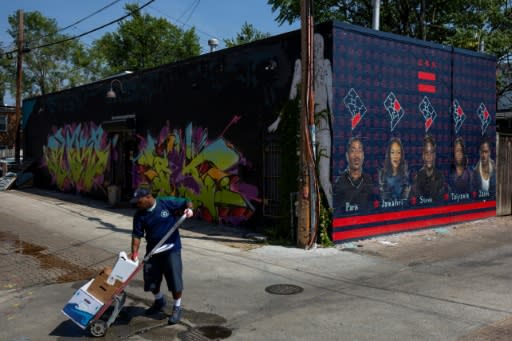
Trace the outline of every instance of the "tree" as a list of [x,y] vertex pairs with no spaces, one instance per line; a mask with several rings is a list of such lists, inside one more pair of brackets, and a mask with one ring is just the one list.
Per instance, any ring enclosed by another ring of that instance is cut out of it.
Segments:
[[[91,75],[82,71],[81,66],[88,65],[89,61],[85,56],[78,65],[76,55],[85,55],[85,49],[79,41],[75,40],[63,41],[71,37],[59,33],[56,21],[43,15],[37,11],[24,13],[24,36],[25,46],[31,50],[23,55],[23,96],[31,96],[53,92],[88,81]],[[15,43],[17,41],[18,17],[16,13],[8,17],[10,27],[8,31]],[[10,75],[16,75],[16,58],[13,58],[5,68]],[[10,77],[10,89],[15,89],[16,77]]]
[[503,95],[507,92],[512,91],[512,2],[500,0],[488,0],[484,1],[474,0],[469,0],[462,3],[462,10],[453,13],[451,25],[456,28],[453,35],[446,38],[445,43],[468,49],[483,51],[496,56],[498,65],[497,76],[497,93],[498,97]]
[[223,40],[227,48],[248,43],[254,41],[270,37],[270,33],[265,33],[258,30],[251,24],[245,23],[241,26],[241,31],[237,34],[235,38],[229,39],[225,39]]
[[137,4],[126,4],[124,9],[132,15],[131,20],[121,21],[116,32],[108,33],[94,43],[92,54],[94,55],[99,68],[107,68],[112,74],[128,70],[133,71],[153,67],[198,55],[200,51],[199,39],[194,28],[184,31],[173,25],[165,19],[152,17],[148,14],[141,14]]
[[6,85],[9,81],[8,72],[7,68],[10,62],[9,61],[7,57],[7,55],[3,54],[7,51],[0,46],[0,105],[4,105],[4,98],[7,88],[6,90]]
[[[380,30],[427,40],[437,41],[437,37],[450,31],[443,24],[446,14],[454,11],[459,0],[446,1],[442,0],[412,0],[408,1],[400,0],[382,0],[380,8],[381,25]],[[365,27],[372,27],[373,0],[316,0],[314,4],[314,19],[316,23],[334,20],[347,22]],[[300,18],[300,0],[268,0],[267,3],[271,5],[273,11],[278,13],[276,21],[281,24],[285,22],[291,23]]]

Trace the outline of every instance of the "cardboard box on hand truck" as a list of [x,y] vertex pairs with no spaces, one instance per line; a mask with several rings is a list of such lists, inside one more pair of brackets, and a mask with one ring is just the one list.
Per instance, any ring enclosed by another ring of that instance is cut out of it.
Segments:
[[114,285],[114,282],[117,280],[123,283],[127,281],[128,279],[133,273],[137,268],[139,264],[138,260],[134,261],[129,258],[125,251],[120,251],[118,259],[111,272],[107,281],[109,284]]
[[117,280],[111,286],[106,282],[111,272],[111,267],[105,267],[95,278],[90,280],[75,292],[75,293],[62,310],[63,314],[70,318],[70,319],[82,329],[86,329],[89,323],[100,309],[112,298],[115,292],[123,283]]
[[70,318],[70,319],[82,329],[86,329],[89,323],[95,315],[100,309],[104,304],[88,292],[89,288],[94,279],[91,280],[78,289],[71,298],[62,310],[63,314]]
[[112,271],[111,267],[105,267],[94,279],[86,291],[100,301],[104,303],[108,302],[113,296],[115,292],[118,288],[122,286],[122,282],[115,280],[112,285],[108,283],[108,279]]

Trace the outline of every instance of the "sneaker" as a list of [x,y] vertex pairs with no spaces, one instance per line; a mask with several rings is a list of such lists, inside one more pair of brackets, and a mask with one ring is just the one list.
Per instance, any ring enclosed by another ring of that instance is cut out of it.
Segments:
[[163,297],[163,298],[155,300],[152,306],[145,311],[144,315],[148,316],[149,315],[153,315],[162,311],[166,304],[165,297]]
[[180,307],[174,306],[172,312],[172,313],[168,320],[168,324],[173,325],[179,322],[181,318],[182,308]]

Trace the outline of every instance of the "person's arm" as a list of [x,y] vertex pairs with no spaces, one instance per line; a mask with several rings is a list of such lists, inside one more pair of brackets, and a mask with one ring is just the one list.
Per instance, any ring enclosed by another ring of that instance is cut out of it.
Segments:
[[193,216],[193,205],[192,201],[187,200],[186,205],[185,203],[185,207],[184,214],[185,214],[187,218],[189,218]]
[[138,253],[140,245],[140,238],[133,236],[132,237],[131,251],[130,258],[134,261],[138,259]]
[[134,261],[138,259],[138,255],[139,249],[141,243],[141,239],[144,235],[144,230],[142,227],[142,225],[140,217],[136,214],[134,217],[133,222],[132,238],[131,247],[131,253],[129,256],[130,259],[134,260]]
[[326,90],[327,96],[327,101],[329,116],[329,122],[332,127],[333,124],[333,119],[334,121],[333,112],[334,112],[333,105],[333,81],[332,70],[330,61],[327,58],[324,62],[324,66],[326,74],[325,81]]

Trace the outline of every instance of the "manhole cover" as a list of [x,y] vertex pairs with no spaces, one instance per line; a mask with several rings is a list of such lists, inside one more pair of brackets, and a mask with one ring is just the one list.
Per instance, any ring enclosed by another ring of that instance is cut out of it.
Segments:
[[229,328],[224,327],[220,326],[203,326],[201,327],[197,327],[181,333],[180,332],[178,336],[180,340],[185,341],[195,341],[218,340],[225,339],[231,336],[232,332]]
[[265,292],[266,291],[271,294],[282,295],[289,295],[301,293],[303,290],[303,288],[296,285],[288,284],[275,284],[277,285],[272,285],[265,288]]

